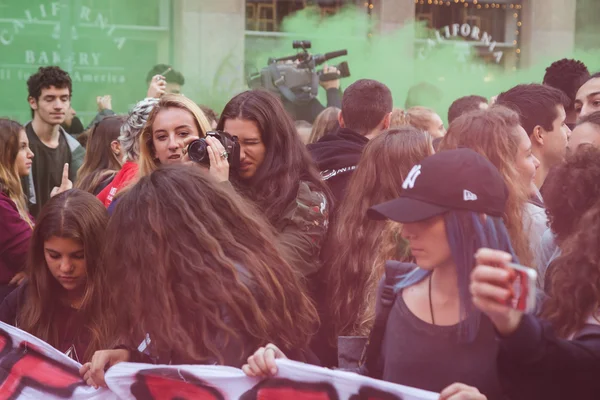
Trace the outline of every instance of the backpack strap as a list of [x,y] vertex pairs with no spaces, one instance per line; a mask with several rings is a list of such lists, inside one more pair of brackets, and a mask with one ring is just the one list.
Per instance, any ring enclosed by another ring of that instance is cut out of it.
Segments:
[[600,337],[600,325],[596,324],[586,323],[582,329],[576,333],[574,337],[573,336],[573,340],[580,340],[591,337]]
[[409,263],[403,263],[392,261],[387,261],[385,268],[385,275],[380,285],[380,289],[378,295],[378,308],[376,314],[375,321],[362,355],[361,360],[361,369],[364,374],[373,378],[380,379],[382,375],[382,366],[380,362],[380,356],[385,332],[389,315],[396,298],[397,293],[403,282],[412,282],[416,273],[422,271],[417,268],[415,264]]

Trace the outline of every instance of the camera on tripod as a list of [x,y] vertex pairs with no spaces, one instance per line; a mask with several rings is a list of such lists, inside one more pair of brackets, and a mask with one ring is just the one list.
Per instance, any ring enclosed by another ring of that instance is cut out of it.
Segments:
[[300,40],[292,42],[292,48],[302,50],[295,55],[278,58],[270,58],[266,67],[248,77],[248,87],[253,88],[263,88],[282,96],[289,101],[295,104],[305,104],[317,97],[319,81],[326,81],[349,77],[350,73],[348,63],[344,62],[334,66],[339,70],[340,74],[334,73],[325,73],[321,70],[317,71],[316,67],[331,59],[346,55],[348,50],[341,50],[323,54],[312,55],[307,51],[313,46],[309,40]]

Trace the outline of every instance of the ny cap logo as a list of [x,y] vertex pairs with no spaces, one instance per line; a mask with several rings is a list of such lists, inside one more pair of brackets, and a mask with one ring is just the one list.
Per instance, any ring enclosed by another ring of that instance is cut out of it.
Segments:
[[478,199],[477,195],[467,190],[464,190],[463,193],[463,197],[464,201],[475,201]]
[[411,189],[414,187],[416,180],[421,173],[421,165],[417,165],[412,168],[407,177],[403,183],[402,188],[406,190],[407,189]]

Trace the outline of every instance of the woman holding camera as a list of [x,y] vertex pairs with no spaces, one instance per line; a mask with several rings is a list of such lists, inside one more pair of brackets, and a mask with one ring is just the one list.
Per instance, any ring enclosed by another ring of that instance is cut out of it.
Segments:
[[213,137],[207,137],[206,133],[211,131],[211,125],[201,109],[192,101],[183,95],[167,94],[162,96],[149,115],[148,120],[141,134],[140,145],[139,176],[147,176],[161,165],[176,164],[190,160],[186,153],[188,145],[196,139],[206,137],[207,152],[210,159],[210,173],[219,181],[227,181],[229,177],[229,164],[227,159],[228,155],[221,143]]
[[327,230],[329,210],[331,206],[329,192],[319,175],[306,148],[297,134],[292,121],[278,98],[268,92],[260,90],[251,90],[235,96],[224,108],[217,129],[238,137],[240,148],[240,166],[231,173],[232,183],[241,193],[254,202],[280,234],[278,235],[286,251],[287,261],[304,276],[309,276],[316,272],[320,267],[319,255],[321,246]]

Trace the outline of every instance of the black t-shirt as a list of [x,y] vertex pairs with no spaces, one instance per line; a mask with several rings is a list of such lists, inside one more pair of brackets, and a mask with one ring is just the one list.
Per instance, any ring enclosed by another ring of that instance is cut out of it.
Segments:
[[390,312],[382,346],[383,380],[431,391],[438,392],[455,382],[460,382],[477,388],[491,400],[503,398],[496,365],[496,359],[498,352],[498,344],[492,323],[482,315],[478,335],[472,343],[462,343],[458,341],[458,325],[448,326],[432,325],[415,316],[407,306],[400,291]]
[[[31,123],[26,125],[26,131],[31,149],[34,154],[31,172],[35,191],[35,204],[30,203],[30,213],[37,218],[41,209],[50,198],[50,194],[53,188],[60,186],[64,164],[71,162],[71,152],[65,138],[61,133],[59,136],[59,144],[57,148],[51,148],[47,146],[42,142],[34,131]],[[29,194],[31,200],[32,193]]]

